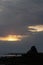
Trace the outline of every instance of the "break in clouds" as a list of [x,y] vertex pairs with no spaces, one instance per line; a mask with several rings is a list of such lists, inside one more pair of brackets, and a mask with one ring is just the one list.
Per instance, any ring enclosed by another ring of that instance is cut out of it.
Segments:
[[[11,34],[22,35],[26,35],[29,37],[23,38],[24,39],[20,42],[21,44],[17,46],[18,51],[20,48],[20,51],[24,50],[23,53],[25,50],[23,49],[26,49],[32,45],[36,45],[39,51],[43,51],[43,46],[42,48],[43,44],[43,0],[0,0],[0,35],[1,37]],[[6,47],[11,49],[11,47],[10,46]],[[16,51],[16,45],[14,46],[15,48]],[[3,50],[3,47],[1,44],[2,48]],[[13,44],[12,47],[13,49]],[[5,47],[4,48],[5,50]]]

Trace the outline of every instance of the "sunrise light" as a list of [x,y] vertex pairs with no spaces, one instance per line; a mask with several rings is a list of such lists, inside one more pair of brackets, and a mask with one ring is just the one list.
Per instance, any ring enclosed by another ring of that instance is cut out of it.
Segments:
[[24,36],[18,35],[7,35],[9,36],[1,37],[0,36],[0,41],[21,41],[23,37]]
[[43,25],[35,25],[33,26],[28,26],[28,31],[35,32],[42,32],[43,30]]

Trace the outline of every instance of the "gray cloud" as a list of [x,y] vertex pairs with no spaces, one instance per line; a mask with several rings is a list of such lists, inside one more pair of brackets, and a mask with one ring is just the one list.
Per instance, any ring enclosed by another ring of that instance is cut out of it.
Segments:
[[[43,35],[43,32],[40,32],[40,34],[37,32],[37,34],[36,33],[34,34],[34,33],[28,31],[27,27],[31,25],[39,25],[40,24],[40,25],[43,24],[43,0],[0,0],[0,36],[5,36],[9,34],[25,34],[29,36],[30,35],[31,36],[25,39],[22,40],[21,43],[25,43],[19,46],[18,46],[20,48],[21,47],[21,50],[22,48],[24,49],[23,47],[24,47],[25,44],[25,48],[26,48],[25,51],[29,46],[34,45],[34,43],[37,43],[37,44],[35,44],[38,47],[38,45],[40,46],[41,45],[40,49],[41,48],[41,51],[43,48],[42,48],[42,45],[43,45],[43,40],[42,39],[43,38],[42,35]],[[27,40],[24,42],[23,40]],[[38,38],[41,38],[38,40]],[[37,38],[36,36],[38,36]],[[41,41],[39,42],[39,40]],[[28,44],[26,45],[26,43]],[[3,47],[3,45],[1,47]],[[29,44],[29,43],[31,43]],[[40,43],[42,43],[40,44]],[[37,40],[36,39],[37,39]],[[39,44],[38,43],[39,43]],[[9,47],[10,47],[10,46]],[[12,49],[13,50],[13,49]],[[19,50],[19,49],[18,49]],[[22,51],[22,50],[21,51]]]
[[[43,24],[43,7],[42,0],[38,1],[38,0],[37,1],[35,0],[31,1],[33,0],[24,0],[26,1],[22,0],[23,1],[19,0],[21,1],[17,0],[19,1],[15,0],[17,1],[11,0],[0,0],[0,4],[1,8],[0,9],[4,10],[1,12],[0,13],[0,25],[2,25],[0,28],[2,28],[2,31],[6,32],[7,29],[7,31],[10,30],[10,33],[12,31],[18,34],[21,34],[19,33],[24,34],[26,32],[27,32],[26,26],[27,27],[29,25]],[[41,3],[40,4],[40,2],[41,2]],[[2,32],[2,34],[3,34],[3,33]]]

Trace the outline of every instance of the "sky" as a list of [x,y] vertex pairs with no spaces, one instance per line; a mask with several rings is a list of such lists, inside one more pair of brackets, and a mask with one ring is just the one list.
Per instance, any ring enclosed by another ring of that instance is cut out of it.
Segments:
[[23,53],[28,51],[31,47],[31,46],[35,45],[37,49],[39,52],[43,52],[43,0],[0,0],[0,38],[1,38],[5,37],[6,38],[5,36],[12,35],[17,35],[15,36],[20,37],[18,38],[22,40],[18,41],[14,41],[16,42],[9,41],[11,42],[7,41],[9,42],[6,41],[4,42],[5,41],[0,41],[0,54],[12,53],[17,52],[23,52]]

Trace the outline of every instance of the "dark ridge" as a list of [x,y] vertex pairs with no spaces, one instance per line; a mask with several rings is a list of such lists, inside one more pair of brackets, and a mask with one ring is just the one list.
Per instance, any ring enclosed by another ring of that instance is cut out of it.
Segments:
[[[35,46],[32,46],[30,50],[25,54],[21,54],[21,56],[9,56],[1,57],[0,60],[0,65],[37,65],[42,64],[43,65],[43,53],[38,53],[38,52]],[[19,54],[13,53],[17,55]]]

